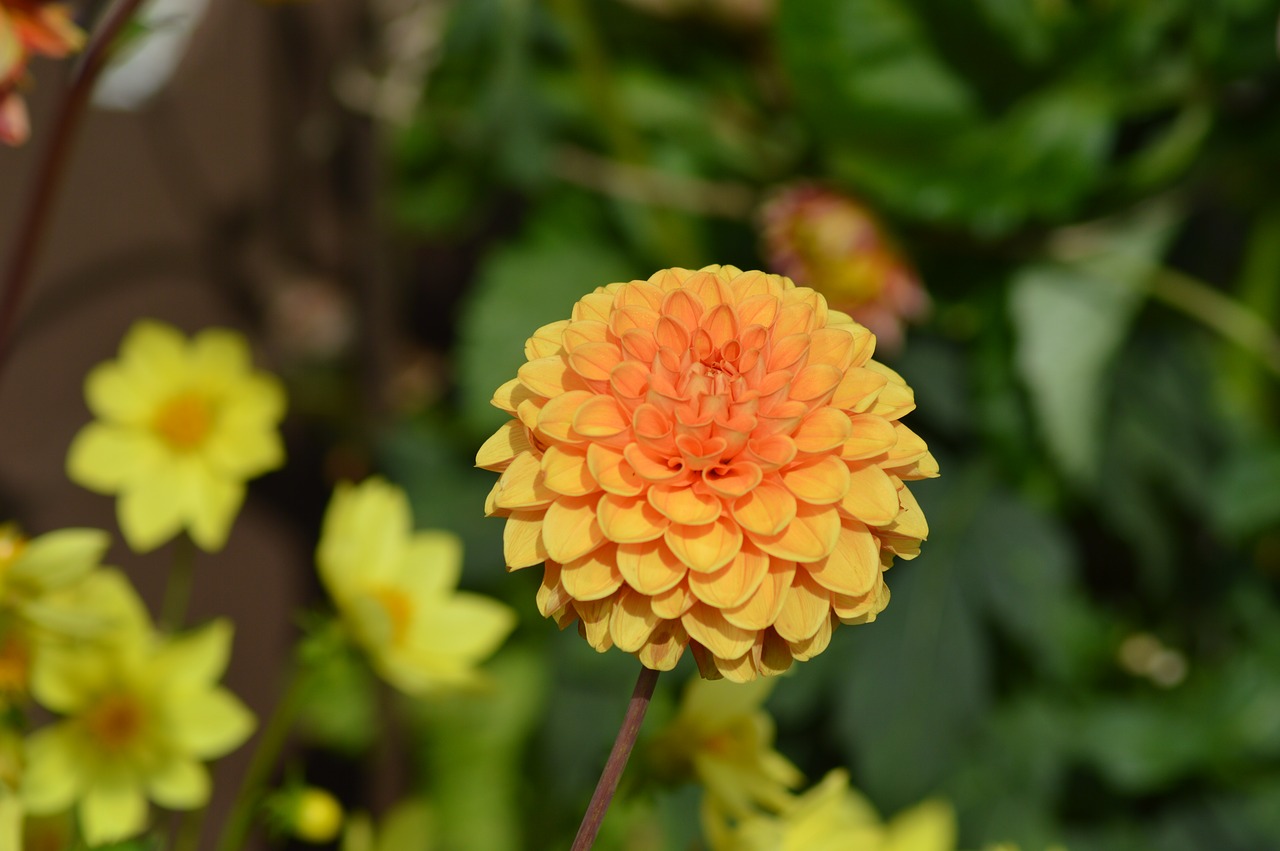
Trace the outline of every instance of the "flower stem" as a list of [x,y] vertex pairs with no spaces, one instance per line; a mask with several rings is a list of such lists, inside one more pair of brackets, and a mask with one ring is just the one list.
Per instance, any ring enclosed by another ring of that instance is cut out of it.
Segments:
[[622,723],[610,754],[571,848],[571,851],[586,851],[592,847],[624,770],[646,712],[657,681],[659,671],[642,666]]
[[17,234],[0,282],[4,285],[0,300],[0,375],[7,364],[13,329],[25,292],[29,288],[31,275],[61,181],[79,123],[96,81],[106,64],[112,45],[143,0],[118,0],[105,14],[100,25],[92,33],[67,89],[58,105],[53,124],[48,133],[48,142],[38,163],[31,193],[21,211]]
[[170,633],[180,631],[184,625],[194,578],[195,545],[187,535],[181,535],[174,541],[173,559],[167,579],[165,594],[161,612],[161,627]]
[[1262,317],[1248,307],[1193,277],[1169,268],[1157,270],[1150,284],[1150,292],[1153,297],[1207,326],[1257,359],[1259,363],[1276,376],[1280,378],[1280,338]]
[[217,847],[218,851],[240,851],[245,845],[263,789],[269,780],[289,737],[293,723],[302,704],[304,678],[300,667],[294,667],[289,682],[260,738],[229,815],[224,825]]

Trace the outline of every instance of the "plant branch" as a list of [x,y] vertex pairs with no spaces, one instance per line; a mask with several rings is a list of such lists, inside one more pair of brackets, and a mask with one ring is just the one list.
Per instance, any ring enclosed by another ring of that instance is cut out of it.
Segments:
[[7,365],[13,328],[27,289],[79,125],[95,83],[106,65],[112,45],[143,0],[118,0],[104,15],[100,25],[95,28],[81,57],[73,72],[71,82],[58,105],[53,124],[48,133],[48,142],[37,165],[33,188],[20,215],[16,238],[3,274],[3,292],[0,296],[0,377]]
[[1239,302],[1198,280],[1179,271],[1164,268],[1157,271],[1150,281],[1149,292],[1156,299],[1198,321],[1257,358],[1272,373],[1280,378],[1280,338],[1262,317]]
[[610,754],[570,851],[586,851],[592,847],[631,753],[654,690],[659,671],[642,666],[622,723]]

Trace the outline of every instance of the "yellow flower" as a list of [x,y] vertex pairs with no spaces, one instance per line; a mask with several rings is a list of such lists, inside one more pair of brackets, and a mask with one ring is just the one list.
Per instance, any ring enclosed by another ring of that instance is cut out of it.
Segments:
[[481,679],[475,667],[495,651],[515,626],[515,614],[509,607],[482,595],[456,591],[463,559],[460,539],[445,531],[413,531],[409,504],[403,490],[376,477],[356,486],[345,483],[338,485],[326,514],[317,554],[320,577],[356,642],[364,648],[380,675],[399,690],[412,695],[476,684]]
[[277,378],[252,369],[248,347],[242,336],[224,329],[207,329],[189,341],[169,325],[147,320],[136,323],[122,341],[119,359],[101,364],[89,373],[85,387],[88,406],[98,419],[84,427],[73,441],[66,464],[70,479],[98,493],[118,494],[117,515],[125,539],[135,551],[148,552],[186,529],[199,547],[212,552],[222,548],[245,495],[245,481],[282,465],[284,456],[277,426],[284,413],[284,392]]
[[74,588],[98,566],[109,544],[109,536],[103,531],[91,529],[64,529],[27,540],[13,524],[0,525],[0,705],[24,698],[27,691],[33,655],[41,641],[70,636],[85,636],[103,625],[78,605]]
[[898,350],[901,346],[904,322],[920,319],[928,310],[930,301],[914,270],[890,239],[882,223],[861,202],[842,194],[811,184],[797,184],[775,192],[762,209],[763,237],[772,268],[823,294],[836,309],[844,310],[875,333],[883,350]]
[[799,770],[772,747],[775,733],[772,718],[761,708],[775,681],[762,679],[746,684],[696,679],[687,684],[677,716],[653,741],[650,754],[659,773],[674,778],[695,777],[705,788],[709,800],[738,817],[746,817],[756,805],[779,811],[789,808],[793,799],[790,792],[804,780]]
[[888,824],[882,824],[871,804],[849,787],[847,772],[834,769],[818,784],[797,799],[786,812],[777,815],[757,813],[734,823],[732,814],[718,807],[704,808],[704,828],[713,851],[955,851],[956,835],[955,815],[950,805],[942,801],[927,801],[901,814]]
[[94,573],[94,599],[116,626],[109,639],[48,648],[35,659],[31,690],[38,703],[65,718],[32,734],[27,744],[27,765],[21,794],[28,810],[40,816],[76,807],[84,837],[91,846],[123,839],[141,832],[147,825],[148,798],[169,809],[188,810],[201,807],[209,800],[210,777],[202,761],[222,756],[244,742],[254,727],[253,715],[229,691],[216,685],[227,665],[232,635],[231,623],[220,620],[187,635],[165,639],[156,635],[135,592],[120,573],[105,570]]
[[576,621],[590,645],[602,652],[615,645],[653,669],[670,670],[690,645],[703,675],[743,681],[779,673],[827,648],[834,623],[867,623],[888,604],[888,590],[880,576],[895,555],[911,559],[928,529],[904,481],[937,475],[937,466],[922,440],[897,420],[914,408],[913,393],[898,374],[871,359],[875,336],[844,314],[829,310],[822,295],[777,276],[714,265],[698,272],[671,268],[643,281],[610,284],[579,300],[570,318],[542,327],[526,343],[527,364],[495,394],[494,404],[514,416],[479,451],[476,465],[502,473],[487,502],[487,514],[505,516],[505,559],[510,570],[545,563],[538,607],[563,627]]
[[331,793],[324,789],[312,786],[292,786],[279,791],[269,798],[266,805],[269,821],[275,828],[305,842],[316,844],[325,844],[333,841],[342,829],[345,816],[344,808]]

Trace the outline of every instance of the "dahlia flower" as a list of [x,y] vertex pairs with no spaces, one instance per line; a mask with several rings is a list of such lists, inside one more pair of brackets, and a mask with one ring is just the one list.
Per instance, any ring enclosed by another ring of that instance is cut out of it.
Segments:
[[253,370],[248,346],[242,335],[223,329],[206,329],[188,341],[174,327],[146,319],[135,323],[121,343],[119,359],[95,366],[85,381],[87,405],[98,418],[76,434],[68,454],[66,471],[73,481],[97,493],[118,494],[117,517],[124,539],[136,552],[150,551],[186,529],[197,546],[209,552],[221,549],[244,499],[246,480],[282,466],[285,454],[277,427],[284,414],[285,398],[281,384],[273,375]]
[[904,322],[919,319],[928,311],[929,300],[914,270],[886,234],[885,228],[865,206],[850,197],[810,184],[801,184],[774,193],[761,210],[764,247],[772,269],[822,293],[833,307],[845,311],[875,334],[882,348],[896,351],[901,347]]
[[505,517],[504,556],[510,570],[545,565],[537,607],[563,627],[573,623],[598,652],[616,645],[652,669],[669,670],[690,646],[704,676],[742,681],[779,673],[827,648],[834,624],[870,622],[889,602],[882,574],[896,556],[914,558],[928,527],[905,481],[936,475],[937,466],[922,440],[897,420],[914,408],[913,393],[898,374],[871,359],[875,337],[845,314],[829,310],[823,296],[779,276],[713,265],[697,272],[669,268],[644,281],[609,284],[577,301],[571,318],[540,327],[526,343],[527,361],[492,401],[513,416],[478,451],[477,466],[502,473],[487,500],[486,513]]
[[25,103],[17,88],[25,81],[27,62],[35,54],[61,59],[81,48],[85,34],[73,23],[69,8],[65,5],[34,0],[0,0],[0,142],[10,145],[22,144],[29,134],[29,121]]
[[456,590],[462,566],[462,542],[451,533],[437,530],[413,531],[409,502],[403,490],[376,477],[359,485],[339,484],[327,509],[317,554],[319,575],[356,643],[363,648],[381,677],[401,691],[413,695],[468,686],[481,680],[477,665],[494,653],[515,626],[515,614],[508,606],[482,595]]

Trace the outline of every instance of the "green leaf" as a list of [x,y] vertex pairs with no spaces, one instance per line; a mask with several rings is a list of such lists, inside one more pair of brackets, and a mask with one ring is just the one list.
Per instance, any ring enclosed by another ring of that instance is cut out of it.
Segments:
[[459,388],[463,418],[470,427],[488,434],[509,417],[488,404],[498,386],[513,378],[524,360],[523,343],[542,325],[569,317],[573,304],[583,296],[611,282],[631,279],[637,271],[611,244],[591,206],[561,203],[537,209],[525,233],[517,241],[492,252],[479,272],[479,278],[464,306],[459,329]]
[[1227,536],[1234,539],[1243,539],[1280,525],[1280,499],[1277,494],[1280,481],[1280,443],[1240,450],[1219,468],[1211,483],[1212,497],[1208,503],[1216,526]]
[[1057,246],[1061,261],[1028,266],[1016,275],[1010,287],[1009,305],[1017,337],[1016,365],[1027,386],[1046,441],[1063,471],[1080,482],[1092,482],[1098,471],[1100,418],[1108,393],[1109,368],[1142,301],[1145,282],[1171,236],[1176,219],[1171,207],[1159,205],[1146,207],[1127,220],[1104,223],[1066,233]]

